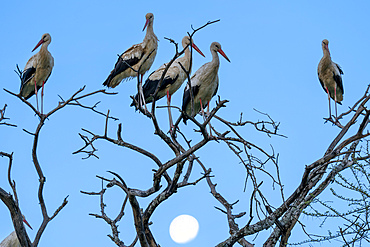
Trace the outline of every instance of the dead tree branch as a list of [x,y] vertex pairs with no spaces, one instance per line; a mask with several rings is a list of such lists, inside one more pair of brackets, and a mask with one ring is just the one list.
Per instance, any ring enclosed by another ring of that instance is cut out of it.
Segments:
[[9,118],[5,117],[5,112],[7,105],[6,103],[3,108],[4,109],[0,109],[0,125],[4,125],[13,127],[17,127],[17,125],[9,123],[8,123],[5,121],[3,120],[9,120]]
[[[39,118],[39,122],[34,133],[29,133],[33,135],[32,156],[33,164],[38,175],[39,179],[38,198],[43,218],[41,225],[38,230],[32,245],[25,231],[22,223],[23,219],[18,206],[18,199],[15,187],[15,181],[11,180],[10,173],[12,162],[12,154],[10,155],[2,152],[0,156],[5,156],[9,158],[8,181],[13,191],[15,199],[8,195],[2,195],[3,201],[8,206],[14,223],[21,215],[21,224],[14,224],[19,239],[22,239],[21,246],[37,246],[44,231],[49,222],[57,216],[62,209],[66,206],[68,202],[67,200],[68,196],[64,198],[63,202],[61,204],[54,212],[52,216],[49,216],[43,194],[44,187],[46,179],[39,161],[37,153],[38,142],[42,128],[45,124],[45,120],[50,118],[53,114],[68,105],[75,105],[89,109],[96,113],[101,114],[100,112],[95,109],[98,103],[91,107],[81,104],[79,101],[90,96],[101,93],[111,95],[116,93],[108,93],[103,90],[97,90],[97,91],[81,95],[81,93],[85,87],[83,87],[73,94],[69,99],[65,100],[60,96],[61,100],[57,106],[49,112],[45,114],[42,114],[35,109],[31,103],[30,103],[18,94],[16,94],[4,88],[6,92],[16,97],[31,108]],[[107,119],[110,116],[106,115]]]

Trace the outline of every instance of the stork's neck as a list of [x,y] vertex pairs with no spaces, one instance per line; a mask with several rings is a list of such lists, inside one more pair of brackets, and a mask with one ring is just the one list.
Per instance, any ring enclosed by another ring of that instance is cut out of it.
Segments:
[[153,27],[153,23],[151,20],[148,24],[146,32],[146,35],[144,39],[144,42],[150,40],[150,39],[154,39],[156,41],[158,40],[156,35],[154,33]]
[[41,53],[47,53],[48,51],[48,47],[51,42],[50,40],[46,42],[45,42],[41,45],[40,52]]
[[203,67],[205,68],[204,72],[204,75],[202,75],[206,78],[209,78],[205,81],[207,81],[207,83],[213,83],[216,77],[217,77],[219,66],[219,58],[217,52],[213,50],[211,50],[212,56],[213,57],[212,60],[201,67],[205,66]]
[[329,57],[330,59],[330,52],[328,48],[327,47],[323,47],[323,56],[325,57]]
[[331,58],[329,50],[325,47],[323,47],[323,56],[321,60],[322,60],[323,66],[329,66],[327,65],[331,64]]
[[183,53],[185,53],[183,57],[179,59],[181,63],[184,67],[185,69],[189,71],[189,75],[191,73],[190,60],[191,58],[190,45],[185,49],[185,52]]
[[213,64],[211,65],[218,69],[219,65],[219,57],[217,53],[217,51],[211,50],[212,56],[212,61],[209,63]]

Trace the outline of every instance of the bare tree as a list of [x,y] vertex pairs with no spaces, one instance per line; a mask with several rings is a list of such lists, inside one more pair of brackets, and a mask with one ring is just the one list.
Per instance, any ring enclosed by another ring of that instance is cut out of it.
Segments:
[[[194,144],[179,128],[180,117],[176,122],[173,133],[166,134],[160,127],[155,116],[155,104],[152,104],[151,119],[155,132],[173,153],[173,159],[163,162],[153,153],[126,141],[121,136],[122,127],[119,123],[115,138],[108,135],[108,118],[106,122],[104,134],[100,134],[84,129],[84,134],[80,134],[86,145],[74,153],[86,152],[88,157],[97,156],[94,144],[99,139],[139,153],[151,159],[159,167],[154,171],[152,187],[148,188],[132,188],[125,181],[123,177],[115,172],[111,171],[112,177],[96,176],[107,184],[100,192],[82,192],[91,195],[99,195],[101,199],[101,214],[90,214],[96,217],[102,219],[111,226],[112,230],[110,237],[118,246],[133,246],[138,239],[142,246],[159,246],[149,227],[151,223],[150,219],[160,205],[181,189],[191,185],[195,185],[202,180],[206,180],[212,194],[221,206],[216,208],[226,215],[230,231],[230,237],[216,246],[233,246],[236,242],[243,246],[253,246],[246,238],[267,229],[272,229],[272,233],[265,241],[264,246],[274,246],[279,242],[281,247],[287,245],[292,230],[297,224],[302,213],[342,172],[362,160],[367,160],[369,156],[361,156],[359,152],[359,143],[370,135],[365,130],[368,124],[370,112],[366,109],[366,104],[370,98],[367,87],[366,92],[352,107],[337,118],[328,119],[334,126],[338,127],[340,131],[327,148],[323,156],[317,158],[315,162],[305,167],[300,183],[291,195],[284,195],[283,190],[283,184],[280,179],[279,172],[278,156],[273,149],[269,152],[245,138],[237,130],[251,124],[256,130],[269,136],[283,136],[278,131],[280,125],[267,114],[262,113],[267,119],[263,121],[243,121],[242,114],[239,121],[231,122],[220,117],[217,113],[226,106],[228,101],[218,99],[216,106],[202,124],[194,118],[189,118],[196,127],[195,133],[202,137]],[[234,203],[229,202],[226,195],[221,195],[216,189],[216,185],[212,181],[212,169],[205,164],[196,156],[196,152],[212,142],[224,142],[244,166],[247,177],[246,182],[253,184],[253,189],[249,191],[250,195],[250,205],[249,212],[233,212]],[[122,200],[122,207],[120,213],[112,219],[103,211],[106,204],[103,199],[106,189],[118,186],[126,195]],[[137,235],[132,237],[133,241],[130,245],[125,245],[120,238],[117,224],[122,218],[126,205],[131,207],[134,217],[134,224]],[[271,179],[273,185],[280,188],[281,205],[272,205],[268,196],[261,191],[260,187],[263,181],[258,179],[257,173],[263,173]],[[211,120],[221,122],[226,129],[213,129],[217,137],[210,136],[206,130],[206,126]],[[203,175],[194,181],[188,181],[195,165],[199,165],[203,170]],[[338,229],[337,238],[352,233],[348,230],[354,228],[356,221],[352,220],[352,224],[345,229]],[[145,209],[140,206],[140,197],[154,197]],[[248,217],[248,223],[240,227],[237,222],[242,217]],[[267,171],[266,166],[274,166],[275,172]],[[175,173],[171,175],[168,170],[172,167],[176,167]],[[360,239],[356,237],[350,241],[355,242]],[[368,227],[362,227],[362,231],[367,231]],[[304,224],[298,224],[305,230]],[[345,122],[343,118],[350,119]]]
[[[160,127],[156,117],[155,99],[152,104],[152,108],[150,112],[140,108],[140,102],[136,102],[138,107],[145,115],[149,116],[156,133],[173,153],[173,157],[164,163],[153,153],[131,143],[124,141],[121,134],[123,125],[119,124],[115,138],[108,135],[109,113],[106,118],[104,134],[97,134],[84,128],[80,136],[85,144],[74,154],[83,153],[87,155],[83,158],[98,157],[94,143],[99,140],[103,140],[118,146],[132,150],[150,158],[159,168],[154,170],[152,187],[148,188],[133,188],[128,185],[122,176],[113,171],[108,172],[114,176],[110,178],[96,176],[107,184],[103,186],[100,192],[90,192],[80,191],[85,194],[100,196],[100,214],[92,213],[91,215],[104,221],[111,226],[112,234],[108,236],[119,246],[134,246],[138,239],[142,246],[159,246],[149,227],[151,223],[150,218],[158,207],[181,189],[195,185],[201,181],[206,180],[214,197],[220,202],[223,208],[217,207],[221,212],[225,213],[229,223],[230,232],[233,236],[241,231],[236,222],[238,218],[243,217],[246,213],[233,214],[232,209],[235,203],[231,203],[216,190],[216,186],[212,181],[212,169],[207,167],[194,153],[212,142],[225,143],[245,167],[248,181],[252,183],[254,188],[251,195],[251,206],[249,214],[249,225],[255,216],[261,221],[268,216],[266,209],[273,208],[268,199],[259,188],[262,183],[258,178],[258,172],[267,175],[275,186],[280,188],[282,198],[284,201],[283,186],[279,176],[278,156],[273,149],[268,151],[239,135],[238,129],[249,125],[254,126],[255,130],[269,136],[284,136],[278,133],[279,123],[275,122],[268,114],[260,113],[267,119],[262,121],[243,121],[242,114],[237,122],[230,122],[215,114],[225,107],[228,101],[218,98],[216,107],[212,110],[203,123],[198,122],[195,118],[189,117],[190,121],[196,126],[195,132],[200,136],[200,140],[194,143],[181,131],[179,125],[183,112],[177,107],[171,106],[180,111],[180,116],[174,125],[174,130],[168,134]],[[109,188],[118,186],[126,194],[119,214],[114,217],[108,216],[105,211],[104,193]],[[134,224],[136,231],[136,236],[132,236],[133,242],[129,245],[125,245],[120,237],[117,224],[123,216],[128,201],[134,216]],[[223,130],[212,128],[217,137],[212,136],[206,131],[206,127],[211,120],[217,120],[224,126]],[[195,165],[199,165],[204,173],[194,181],[188,181]],[[154,197],[146,208],[141,208],[139,198]],[[252,245],[240,235],[230,246],[237,242],[244,246]],[[276,171],[272,174],[263,168],[270,163]],[[177,52],[177,45],[173,40],[169,39],[176,46],[176,54],[167,67],[183,52]],[[201,28],[193,30],[191,36],[200,29],[214,22],[209,22]],[[274,217],[267,228],[279,221]],[[170,175],[169,171],[171,167],[176,167],[174,174]],[[161,84],[167,70],[165,70],[157,87]],[[166,182],[165,186],[161,184],[162,177]],[[189,71],[185,71],[188,75],[188,81],[190,82]],[[139,93],[141,87],[138,80]]]
[[[335,219],[336,223],[334,229],[329,228],[326,234],[318,233],[312,234],[308,234],[309,239],[294,244],[299,245],[305,243],[330,241],[336,239],[342,242],[342,246],[357,246],[363,244],[369,244],[370,240],[369,232],[370,228],[369,221],[369,174],[370,170],[369,163],[369,140],[364,140],[362,146],[358,148],[357,155],[351,154],[354,163],[346,169],[337,174],[330,188],[331,197],[325,196],[325,200],[318,197],[311,202],[307,210],[303,210],[303,214],[321,219],[321,229],[326,224],[331,224]],[[336,205],[345,205],[345,210]],[[332,166],[328,169],[333,170],[337,166]]]
[[[153,180],[148,188],[136,188],[127,183],[124,176],[115,171],[110,171],[108,176],[96,175],[102,185],[101,191],[81,191],[82,193],[100,198],[100,212],[89,215],[102,220],[111,227],[111,232],[108,236],[118,247],[135,246],[138,242],[142,246],[160,246],[150,228],[152,216],[156,213],[156,209],[176,194],[192,186],[196,186],[201,182],[206,182],[218,206],[216,208],[227,220],[230,236],[216,246],[232,246],[237,243],[242,246],[253,246],[253,240],[247,238],[267,229],[271,229],[271,233],[264,241],[264,246],[287,246],[293,229],[299,226],[306,232],[305,226],[300,220],[302,213],[327,220],[340,217],[344,222],[343,226],[337,228],[335,234],[328,236],[316,236],[307,232],[308,240],[299,243],[323,241],[335,238],[342,239],[344,247],[363,241],[369,242],[368,233],[368,189],[369,175],[368,168],[370,155],[367,137],[370,111],[365,107],[370,98],[369,86],[362,97],[347,111],[336,118],[327,120],[340,131],[326,149],[323,156],[317,157],[315,162],[305,166],[300,182],[291,194],[286,195],[283,190],[284,184],[280,177],[279,155],[272,146],[268,149],[253,142],[241,134],[244,128],[251,127],[261,136],[285,138],[279,131],[280,123],[272,119],[269,114],[257,111],[262,116],[263,120],[244,119],[243,114],[236,120],[225,119],[218,114],[227,106],[228,100],[217,99],[216,105],[202,123],[193,117],[188,116],[190,123],[187,127],[180,127],[181,117],[184,113],[179,107],[171,106],[180,116],[175,123],[173,131],[167,132],[161,127],[156,114],[161,107],[156,106],[156,95],[169,67],[185,50],[178,52],[178,45],[173,39],[168,39],[175,47],[175,55],[164,71],[155,93],[150,112],[142,107],[142,102],[136,102],[139,111],[150,118],[142,117],[143,121],[150,121],[154,128],[155,133],[171,152],[171,158],[164,161],[157,154],[125,140],[122,136],[122,124],[118,123],[116,134],[108,133],[108,127],[115,118],[96,109],[99,102],[90,107],[79,102],[84,99],[94,95],[108,94],[104,89],[82,95],[83,87],[66,100],[61,97],[59,105],[46,114],[41,114],[28,102],[19,95],[4,89],[8,93],[18,98],[38,116],[39,121],[34,132],[24,131],[33,136],[32,157],[34,166],[39,178],[38,197],[43,218],[34,241],[30,240],[22,223],[22,217],[15,184],[11,177],[11,169],[13,165],[13,153],[0,152],[0,156],[9,160],[7,180],[12,191],[10,194],[0,187],[0,197],[9,210],[19,239],[22,246],[37,246],[43,232],[48,224],[68,203],[67,196],[51,216],[47,212],[43,195],[43,191],[46,179],[37,155],[38,140],[46,119],[50,119],[53,114],[69,105],[85,108],[105,117],[103,134],[83,128],[79,135],[83,141],[82,147],[73,153],[83,155],[83,159],[98,158],[97,142],[106,142],[124,149],[128,149],[146,157],[158,167],[153,172]],[[244,189],[249,196],[249,207],[247,212],[235,212],[234,207],[238,202],[230,202],[228,196],[219,192],[213,178],[214,174],[210,165],[195,154],[199,151],[212,143],[225,146],[225,152],[230,151],[244,168],[246,176],[245,184],[250,185]],[[356,207],[345,212],[341,212],[319,197],[332,183],[360,195],[359,199],[344,196],[332,189],[332,193],[335,198]],[[105,209],[108,202],[104,198],[106,191],[114,187],[121,189],[124,195],[120,198],[122,202],[119,212],[113,216],[107,214]],[[135,231],[133,237],[120,234],[118,223],[122,220],[128,208],[132,211]],[[271,195],[261,190],[261,186],[265,181],[267,176],[272,186],[272,193],[279,193],[280,201],[278,205],[272,202]],[[5,106],[0,112],[0,124],[9,127],[17,127],[5,121]],[[216,127],[212,127],[213,137],[207,132],[206,127],[210,121],[219,123]],[[193,134],[185,134],[184,128],[191,126],[195,128]],[[150,198],[148,205],[144,208],[141,203],[143,198]],[[204,171],[199,175],[194,175],[195,165]],[[214,22],[208,23],[189,34],[191,38],[196,32]],[[142,92],[142,85],[138,78],[138,93]],[[327,212],[314,208],[318,205],[325,208]],[[191,78],[189,72],[183,68],[187,74],[189,86]],[[131,239],[127,245],[122,239]],[[246,223],[240,224],[241,219]]]
[[[42,167],[39,161],[37,153],[38,142],[41,130],[45,123],[45,120],[49,118],[54,114],[68,105],[76,105],[83,108],[87,108],[99,114],[106,115],[96,110],[96,107],[98,103],[92,106],[87,106],[80,103],[80,100],[96,94],[115,94],[105,92],[105,90],[99,90],[94,92],[81,95],[81,94],[85,87],[82,87],[68,99],[64,101],[63,97],[56,107],[46,114],[42,114],[36,110],[34,106],[18,94],[12,92],[4,88],[6,92],[18,98],[32,110],[39,119],[39,122],[34,133],[24,129],[25,132],[33,136],[32,155],[33,164],[38,175],[39,179],[38,198],[43,218],[43,220],[32,243],[29,238],[23,224],[23,216],[21,212],[16,187],[16,182],[11,177],[11,169],[13,165],[13,153],[0,152],[0,157],[9,158],[8,171],[8,182],[12,190],[12,193],[8,193],[2,188],[0,188],[0,198],[7,207],[12,218],[14,227],[21,246],[26,246],[35,247],[37,246],[44,231],[48,224],[68,203],[67,196],[66,196],[60,206],[56,209],[52,215],[48,214],[45,201],[43,196],[43,192],[46,178],[42,170]],[[1,112],[1,117],[0,121],[6,119],[4,115],[6,104]],[[14,124],[4,124],[7,126],[17,127]]]

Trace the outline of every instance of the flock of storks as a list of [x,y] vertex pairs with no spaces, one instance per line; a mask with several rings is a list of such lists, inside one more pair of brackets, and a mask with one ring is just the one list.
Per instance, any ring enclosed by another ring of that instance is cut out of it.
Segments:
[[[185,50],[184,56],[177,58],[168,69],[160,85],[159,83],[167,64],[164,64],[149,75],[143,86],[143,93],[135,96],[131,106],[142,107],[146,107],[146,103],[152,102],[154,94],[157,100],[167,95],[167,101],[169,114],[170,130],[173,126],[170,108],[171,95],[175,93],[187,78],[191,71],[191,56],[189,48],[191,46],[199,53],[204,56],[197,46],[192,41],[189,36],[185,36],[182,40],[182,45]],[[219,81],[218,76],[219,60],[217,52],[221,54],[226,60],[231,62],[221,48],[221,45],[217,42],[213,42],[210,47],[212,56],[212,60],[199,68],[192,76],[184,91],[182,104],[183,118],[185,123],[189,116],[193,117],[201,111],[204,118],[204,109],[207,105],[207,113],[209,113],[209,103],[211,99],[217,92]],[[157,52],[158,40],[153,30],[154,15],[151,12],[146,15],[146,22],[143,31],[146,29],[146,34],[142,43],[134,45],[120,55],[113,69],[103,84],[109,88],[113,88],[120,84],[122,80],[135,77],[139,74],[141,84],[143,80],[143,76],[150,68],[154,61]],[[38,109],[37,91],[42,87],[41,98],[41,114],[43,114],[43,96],[44,86],[52,71],[54,64],[54,60],[47,48],[51,41],[51,35],[47,33],[42,36],[40,41],[33,50],[33,51],[41,45],[40,51],[29,59],[23,71],[18,68],[18,72],[21,79],[21,84],[20,95],[26,99],[35,94]],[[335,101],[336,117],[337,115],[337,108],[336,103],[341,104],[344,92],[341,75],[343,73],[339,65],[331,61],[328,45],[328,40],[322,40],[323,56],[318,66],[318,77],[323,88],[328,95],[329,105],[329,118],[331,118],[330,97]],[[194,110],[192,111],[191,97],[194,97]]]
[[[176,92],[187,78],[191,71],[191,53],[188,46],[191,46],[199,53],[204,56],[197,46],[192,41],[189,36],[185,36],[182,40],[182,45],[185,50],[184,56],[177,58],[171,65],[165,75],[160,85],[158,85],[160,81],[167,64],[164,64],[156,70],[150,74],[143,87],[143,95],[137,94],[136,95],[131,106],[138,106],[140,101],[142,106],[153,101],[153,97],[156,92],[156,101],[166,95],[169,113],[170,131],[173,126],[170,108],[171,95]],[[140,82],[142,82],[143,76],[150,68],[154,61],[157,52],[158,40],[153,30],[154,15],[151,12],[146,15],[146,22],[143,30],[147,29],[145,37],[142,43],[134,45],[119,56],[118,60],[103,85],[112,88],[116,87],[122,80],[127,79],[141,75]],[[204,109],[207,105],[207,115],[209,112],[209,103],[211,99],[217,92],[219,80],[218,76],[219,60],[217,52],[221,54],[226,60],[231,62],[221,48],[221,45],[217,42],[213,42],[210,47],[213,60],[205,64],[198,69],[191,78],[191,83],[187,85],[184,91],[182,107],[184,121],[186,124],[187,115],[193,117],[201,111],[204,119]],[[27,100],[35,94],[36,95],[37,111],[39,111],[37,95],[38,90],[42,87],[41,98],[41,114],[43,114],[43,97],[44,85],[48,79],[52,71],[54,64],[54,59],[47,48],[51,41],[51,35],[46,32],[33,50],[37,49],[41,45],[40,51],[29,59],[22,72],[17,65],[18,73],[21,80],[20,96]],[[329,105],[329,118],[331,118],[330,97],[335,101],[336,117],[337,111],[336,103],[340,104],[343,99],[344,90],[341,75],[343,72],[338,64],[332,62],[328,46],[328,40],[324,39],[322,42],[323,56],[318,65],[318,74],[319,80],[323,88],[328,95]],[[10,244],[17,241],[15,231],[0,243],[0,247],[7,246],[17,246]],[[194,100],[194,109],[192,112],[191,93]]]

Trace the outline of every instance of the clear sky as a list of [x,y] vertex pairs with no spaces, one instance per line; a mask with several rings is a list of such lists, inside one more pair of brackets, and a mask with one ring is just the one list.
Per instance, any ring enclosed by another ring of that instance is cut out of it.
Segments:
[[[18,128],[0,126],[0,151],[14,153],[14,165],[12,176],[16,181],[22,211],[34,229],[38,229],[42,219],[37,197],[38,179],[31,158],[32,137],[21,129],[35,131],[38,120],[27,106],[1,89],[2,87],[18,93],[20,82],[14,71],[16,63],[22,68],[32,55],[31,51],[44,33],[50,32],[52,39],[49,49],[55,60],[53,72],[45,87],[45,112],[57,106],[60,94],[65,100],[85,84],[85,92],[99,90],[120,54],[132,45],[141,42],[145,34],[142,30],[147,12],[155,13],[154,30],[160,42],[157,55],[151,71],[173,58],[174,48],[164,37],[172,38],[180,43],[185,34],[209,21],[221,20],[194,35],[194,41],[207,58],[194,53],[193,72],[211,59],[209,45],[218,40],[231,63],[220,57],[219,84],[218,96],[231,101],[218,114],[231,121],[237,121],[242,111],[245,120],[255,121],[265,119],[252,109],[268,113],[275,120],[281,122],[280,132],[289,138],[274,137],[269,138],[249,127],[241,131],[245,138],[269,150],[271,143],[279,156],[281,177],[286,195],[295,189],[306,165],[321,157],[332,139],[339,130],[329,124],[324,124],[323,118],[328,116],[327,97],[317,78],[317,66],[322,56],[321,41],[326,38],[330,41],[329,47],[333,60],[341,66],[344,72],[343,81],[345,91],[343,105],[338,107],[340,112],[346,110],[363,94],[369,81],[368,76],[370,5],[369,1],[303,1],[202,1],[67,1],[4,1],[0,10],[1,36],[0,57],[0,107],[8,105],[6,115]],[[106,235],[111,233],[110,228],[105,222],[91,217],[87,213],[99,213],[99,198],[83,195],[79,191],[100,191],[101,182],[95,175],[110,177],[106,170],[116,171],[125,179],[128,186],[145,190],[151,186],[154,163],[130,150],[117,147],[102,141],[96,143],[100,159],[82,160],[83,155],[71,155],[84,144],[78,135],[82,127],[103,135],[105,119],[87,110],[71,106],[51,116],[42,129],[38,149],[39,160],[47,180],[44,191],[44,198],[50,215],[61,203],[65,196],[69,194],[69,203],[48,226],[41,239],[40,246],[116,246]],[[213,246],[229,237],[226,216],[213,207],[221,205],[210,195],[208,185],[203,181],[195,187],[184,188],[158,208],[152,218],[153,224],[151,228],[160,246],[180,246],[171,240],[168,231],[171,220],[181,214],[189,214],[198,219],[200,228],[198,237],[186,246]],[[109,91],[120,92],[115,96],[94,96],[83,102],[93,104],[100,100],[99,111],[110,111],[119,121],[109,123],[109,134],[114,138],[118,123],[122,123],[124,140],[154,152],[164,162],[173,157],[172,152],[154,135],[151,121],[131,108],[129,96],[136,93],[136,83],[133,79]],[[218,190],[231,202],[241,199],[234,209],[235,214],[249,210],[250,191],[243,192],[245,177],[244,168],[224,144],[210,143],[207,148],[196,153],[207,166],[212,168]],[[131,211],[128,206],[120,225],[121,239],[128,245],[135,237]],[[114,218],[125,195],[117,189],[111,189],[106,193],[107,214]],[[14,229],[7,208],[0,204],[0,241]],[[280,206],[279,191],[272,189],[270,180],[266,180],[262,189],[274,206]],[[0,187],[10,191],[6,175],[8,159],[0,158]],[[162,129],[168,129],[167,109],[158,109],[158,115]],[[318,221],[304,218],[314,234],[320,232]],[[174,94],[172,104],[181,106],[183,87]],[[195,140],[198,134],[192,132],[194,125],[179,125]],[[290,240],[299,241],[306,237],[297,229]],[[258,247],[270,231],[263,231],[255,242]],[[193,181],[201,176],[200,168],[193,171]],[[237,222],[242,226],[249,220],[247,216]],[[139,199],[141,206],[145,207],[149,199]],[[157,105],[164,105],[166,100],[160,100]],[[37,231],[30,231],[31,240]],[[35,97],[28,100],[35,105]],[[172,111],[176,119],[179,112]],[[216,127],[225,128],[213,121]],[[254,237],[247,237],[251,243]]]

